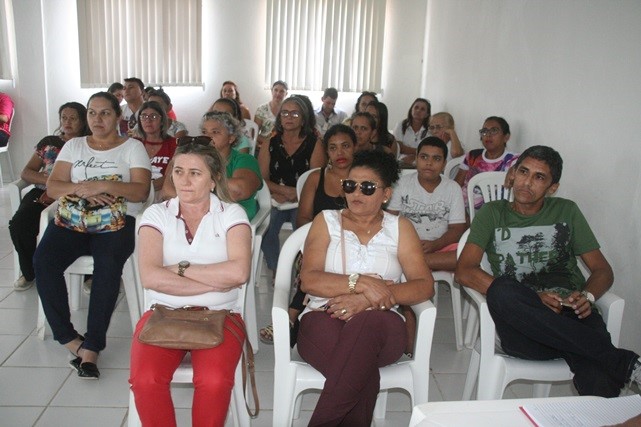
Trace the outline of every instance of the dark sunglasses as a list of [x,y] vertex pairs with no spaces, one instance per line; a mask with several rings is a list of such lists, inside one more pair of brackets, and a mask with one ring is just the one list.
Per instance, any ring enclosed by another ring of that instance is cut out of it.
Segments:
[[204,136],[186,136],[178,138],[177,142],[177,146],[183,146],[189,144],[197,144],[207,146],[211,145],[212,141],[210,137]]
[[341,180],[342,190],[347,194],[353,193],[356,189],[358,187],[363,195],[370,196],[374,194],[376,190],[379,186],[377,183],[369,181],[363,181],[359,183],[353,180],[347,179],[345,180]]

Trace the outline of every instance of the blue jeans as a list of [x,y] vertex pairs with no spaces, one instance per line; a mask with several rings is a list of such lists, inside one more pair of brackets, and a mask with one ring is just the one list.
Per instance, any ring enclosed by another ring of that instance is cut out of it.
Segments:
[[261,248],[263,252],[268,268],[274,272],[276,271],[280,250],[279,232],[285,222],[291,222],[293,229],[296,228],[297,209],[283,210],[282,211],[272,207],[270,217],[270,223],[261,244]]
[[616,397],[630,376],[633,364],[639,356],[631,351],[614,347],[601,315],[595,311],[588,317],[581,319],[570,309],[564,309],[559,315],[543,304],[536,292],[510,277],[502,276],[494,280],[487,292],[487,304],[505,353],[520,358],[535,360],[564,359],[574,374],[574,384],[580,395],[595,395],[605,397]]
[[87,322],[87,330],[83,347],[97,353],[106,347],[106,334],[118,297],[123,266],[134,250],[135,240],[135,217],[127,216],[124,228],[118,231],[92,234],[73,231],[50,222],[34,255],[34,260],[37,288],[47,320],[51,327],[54,339],[63,345],[75,339],[79,335],[71,322],[67,288],[63,272],[80,256],[91,255],[94,259],[94,268]]

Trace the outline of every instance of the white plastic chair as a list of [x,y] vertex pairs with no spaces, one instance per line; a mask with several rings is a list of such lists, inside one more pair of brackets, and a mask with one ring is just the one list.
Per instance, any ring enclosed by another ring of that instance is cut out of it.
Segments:
[[513,196],[512,189],[506,189],[504,186],[505,179],[507,172],[483,172],[472,177],[468,183],[467,190],[467,195],[470,219],[470,224],[475,216],[474,201],[474,188],[477,187],[481,190],[483,197],[483,202],[486,203],[492,201],[505,199],[510,201],[513,200]]
[[[507,172],[482,172],[471,178],[467,187],[467,197],[469,210],[470,222],[471,224],[476,212],[474,208],[474,188],[478,187],[481,191],[484,203],[492,201],[505,199],[510,201],[514,199],[512,189],[506,189],[504,186],[505,179]],[[473,305],[468,305],[469,311],[467,316],[468,320],[465,333],[464,345],[468,348],[473,348],[476,339],[478,335],[478,313]]]
[[255,153],[255,149],[257,142],[257,138],[259,133],[259,129],[257,124],[251,120],[245,118],[245,124],[242,131],[250,140],[251,144],[250,149],[250,154],[253,156]]
[[[4,153],[6,156],[9,167],[9,180],[12,181],[14,180],[14,174],[13,167],[9,150],[9,147],[11,140],[10,138],[6,146],[0,148],[0,186],[4,187],[4,182],[2,174],[2,161],[1,157]],[[9,122],[9,132],[14,120],[15,109],[13,109],[11,115]]]
[[271,196],[267,185],[263,180],[263,186],[257,193],[256,197],[259,207],[258,211],[250,223],[252,230],[252,259],[250,277],[246,294],[246,302],[244,318],[249,339],[255,355],[259,349],[258,340],[258,329],[257,320],[255,287],[258,286],[259,269],[262,264],[263,255],[261,249],[262,238],[268,227],[270,219],[271,205]]
[[[76,310],[80,307],[81,291],[85,275],[92,275],[94,266],[93,257],[89,255],[85,255],[76,259],[65,271],[65,276],[68,288],[70,299],[70,309]],[[141,314],[141,302],[139,294],[136,289],[136,278],[139,278],[137,267],[133,261],[133,253],[124,265],[122,277],[133,329]],[[55,201],[42,212],[40,218],[40,233],[38,237],[38,244],[43,234],[50,222],[54,218],[59,201]],[[39,297],[38,299],[37,334],[40,339],[44,340],[46,333],[46,319]],[[154,197],[153,183],[150,189],[149,195],[143,206],[143,210],[153,203]]]
[[444,170],[443,175],[451,179],[455,178],[460,166],[464,162],[465,156],[463,155],[458,157],[454,158],[447,162],[446,166]]
[[[242,373],[243,367],[242,355],[235,370],[234,381],[230,404],[228,411],[228,416],[232,415],[235,427],[250,427],[251,422],[249,415],[246,410],[243,389],[243,380]],[[189,352],[174,373],[171,383],[189,384],[193,383],[193,369],[191,363],[191,356]],[[136,409],[133,391],[130,390],[129,396],[128,427],[141,427],[142,425]],[[252,287],[249,282],[240,288],[238,304],[241,308],[241,315],[244,319],[244,313],[246,301],[246,291]],[[143,296],[143,308],[141,315],[150,308],[147,291],[142,286],[142,282],[138,281],[138,290]],[[248,389],[248,396],[252,394]],[[139,318],[135,321],[138,322]]]
[[314,168],[307,171],[300,176],[297,181],[296,185],[297,199],[300,201],[301,196],[304,185],[310,174],[315,171],[320,170],[320,168]]
[[[19,179],[7,185],[7,190],[9,194],[11,211],[11,218],[16,213],[20,205],[23,195],[33,187],[32,185],[21,179]],[[14,280],[18,280],[21,275],[20,266],[17,252],[14,246],[13,250],[14,264]]]
[[[533,397],[548,397],[552,382],[570,381],[574,377],[566,362],[562,359],[557,359],[544,361],[526,360],[506,355],[500,347],[495,329],[495,325],[488,309],[485,296],[470,288],[464,287],[465,292],[472,298],[480,313],[480,341],[473,350],[464,388],[462,400],[470,400],[474,386],[478,377],[477,400],[492,400],[501,399],[505,389],[510,382],[519,379],[535,381]],[[596,303],[602,315],[614,345],[618,345],[625,301],[611,292],[607,292]],[[469,234],[469,229],[461,237],[457,251],[457,257],[461,253]],[[489,271],[487,259],[484,254],[484,259],[481,265],[485,270]]]
[[[284,244],[280,254],[276,277],[272,313],[272,318],[274,329],[274,351],[275,355],[274,376],[274,405],[272,426],[290,426],[293,418],[298,418],[300,411],[302,393],[309,389],[322,390],[325,380],[322,374],[305,362],[298,354],[296,347],[290,350],[290,328],[288,310],[293,264],[297,253],[302,249],[311,224],[306,224],[293,232]],[[412,407],[428,401],[429,363],[436,313],[436,309],[430,301],[412,306],[417,318],[417,332],[414,359],[403,357],[396,363],[380,368],[381,380],[374,416],[380,419],[385,417],[387,396],[387,390],[393,388],[402,388],[410,394]]]

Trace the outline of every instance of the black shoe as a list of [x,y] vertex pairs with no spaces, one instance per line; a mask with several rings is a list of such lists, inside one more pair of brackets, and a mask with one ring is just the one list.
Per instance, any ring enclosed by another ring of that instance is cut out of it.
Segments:
[[100,373],[98,369],[96,364],[91,362],[85,362],[79,364],[78,373],[78,377],[84,379],[96,380],[100,378]]
[[83,379],[99,379],[100,373],[95,363],[88,362],[82,363],[82,357],[77,357],[69,362],[70,366],[75,369],[79,377]]
[[82,358],[81,357],[77,357],[70,361],[69,360],[69,365],[73,368],[78,372],[80,371],[80,366],[82,362]]

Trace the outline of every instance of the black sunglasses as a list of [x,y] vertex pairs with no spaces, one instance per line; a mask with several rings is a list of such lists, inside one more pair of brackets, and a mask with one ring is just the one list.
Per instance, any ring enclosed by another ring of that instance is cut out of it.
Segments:
[[189,144],[197,144],[207,146],[211,145],[212,141],[210,137],[204,136],[184,136],[177,139],[177,146],[183,146]]
[[368,181],[363,181],[359,183],[355,181],[350,179],[341,180],[342,189],[346,194],[350,194],[354,192],[358,186],[360,189],[361,193],[367,196],[373,195],[379,186],[376,182]]

